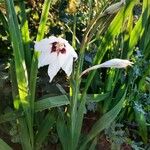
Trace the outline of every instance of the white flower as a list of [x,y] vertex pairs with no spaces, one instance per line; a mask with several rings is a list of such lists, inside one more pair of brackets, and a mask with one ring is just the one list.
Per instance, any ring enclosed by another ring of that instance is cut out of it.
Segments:
[[110,60],[109,60],[101,64],[93,66],[85,70],[81,73],[80,77],[84,74],[92,70],[94,70],[100,68],[107,68],[111,67],[116,68],[126,68],[128,66],[132,66],[133,62],[131,62],[128,60],[121,59],[115,58]]
[[133,62],[131,62],[128,60],[121,59],[115,58],[110,60],[109,60],[101,64],[101,67],[108,67],[121,68],[126,68],[128,66],[132,66]]
[[75,59],[75,60],[77,59],[77,55],[72,46],[66,40],[59,37],[58,38],[54,36],[50,36],[49,38],[46,38],[38,42],[35,42],[34,48],[36,52],[37,51],[40,52],[40,55],[38,59],[38,68],[42,67],[46,65],[49,65],[48,70],[48,74],[50,77],[50,83],[54,77],[62,67],[63,71],[64,70],[67,75],[67,76],[71,76],[70,75],[72,71],[73,60]]

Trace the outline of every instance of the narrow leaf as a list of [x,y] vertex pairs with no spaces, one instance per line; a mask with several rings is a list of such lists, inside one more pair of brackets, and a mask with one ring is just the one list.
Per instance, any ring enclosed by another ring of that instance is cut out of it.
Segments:
[[19,118],[18,120],[18,124],[19,134],[22,146],[23,150],[33,150],[32,145],[30,141],[29,131],[25,121],[25,118]]
[[50,8],[51,0],[45,0],[43,5],[41,18],[38,30],[38,32],[37,36],[36,41],[40,41],[44,36],[46,24],[48,17],[48,13]]
[[125,92],[121,99],[117,104],[115,107],[114,107],[108,112],[101,117],[94,125],[84,141],[80,149],[81,150],[85,149],[87,143],[95,137],[102,131],[106,128],[110,126],[110,125],[115,119],[119,113],[122,108],[124,100],[125,100],[126,92]]
[[57,129],[58,135],[64,150],[70,150],[71,145],[69,145],[70,140],[69,135],[69,129],[68,129],[66,124],[65,121],[61,115],[60,115],[57,120]]
[[31,41],[29,35],[29,31],[27,18],[26,14],[24,1],[19,1],[19,3],[21,14],[21,30],[23,42],[24,48],[25,58],[28,71],[30,71],[31,59],[31,54],[30,43]]
[[58,96],[46,98],[42,100],[35,102],[35,112],[41,111],[47,109],[54,108],[52,107],[57,107],[65,105],[68,105],[70,103],[66,95],[60,95],[62,96]]
[[41,148],[42,144],[47,136],[48,136],[48,134],[52,127],[55,122],[55,118],[53,114],[50,112],[48,112],[48,113],[42,122],[38,130],[38,132],[36,136],[35,137],[35,146],[37,150]]
[[142,138],[145,144],[146,142],[147,144],[148,138],[148,132],[146,123],[146,119],[144,113],[144,109],[143,111],[141,107],[140,110],[136,107],[134,107],[134,109],[136,120],[139,126],[139,129],[140,135]]
[[[111,93],[112,92],[106,92],[108,93],[100,94],[87,94],[86,96],[86,100],[87,104],[89,102],[99,102],[104,101],[104,100],[109,98]],[[78,96],[79,101],[80,100],[82,96],[80,93]]]
[[13,150],[10,146],[1,139],[0,140],[0,150]]
[[[19,99],[22,105],[25,115],[26,123],[24,126],[26,125],[26,128],[29,129],[29,135],[31,135],[27,138],[32,141],[31,143],[33,144],[33,129],[31,126],[31,117],[30,110],[29,108],[30,104],[28,100],[29,93],[28,82],[28,78],[26,66],[25,61],[24,53],[24,49],[21,35],[20,28],[18,22],[17,16],[16,14],[13,0],[7,0],[5,1],[6,6],[7,14],[9,29],[10,36],[13,49],[14,58],[15,64],[15,68],[17,80],[18,89],[19,93]],[[21,125],[23,125],[22,123]],[[28,145],[30,145],[29,143]]]
[[2,12],[1,10],[0,13],[0,19],[4,28],[7,33],[9,32],[8,22],[6,17]]
[[95,149],[97,142],[97,138],[98,137],[94,138],[94,141],[93,139],[91,146],[90,144],[89,150],[96,150],[96,147]]
[[149,0],[144,0],[143,3],[142,14],[137,22],[130,35],[129,47],[128,58],[130,57],[133,52],[133,49],[136,45],[138,41],[144,32],[144,31],[146,27],[146,23],[148,22],[149,12],[150,3]]
[[36,86],[36,80],[37,82],[36,78],[37,80],[38,66],[38,53],[35,52],[33,56],[32,61],[30,73],[29,87],[30,91],[30,98],[29,96],[30,102],[31,117],[31,122],[33,127],[34,115],[34,110],[35,112],[34,108],[35,100]]

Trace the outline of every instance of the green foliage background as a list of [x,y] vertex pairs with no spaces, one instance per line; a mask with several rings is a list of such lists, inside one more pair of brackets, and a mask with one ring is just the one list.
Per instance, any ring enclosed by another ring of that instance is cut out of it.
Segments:
[[[56,145],[57,148],[62,148],[66,150],[85,149],[89,148],[94,150],[97,145],[99,136],[106,129],[111,131],[106,133],[111,144],[111,149],[115,148],[120,149],[122,144],[125,143],[136,149],[140,148],[149,149],[150,118],[150,44],[150,0],[144,0],[140,2],[136,0],[131,1],[127,0],[125,5],[121,4],[116,1],[86,0],[82,1],[76,0],[66,0],[62,1],[58,0],[30,0],[26,1],[20,0],[6,0],[0,2],[0,16],[1,20],[0,27],[0,84],[0,90],[2,91],[0,95],[0,120],[2,132],[4,132],[3,128],[12,136],[13,142],[20,143],[23,149],[38,149],[42,148],[49,143]],[[68,40],[76,50],[79,55],[78,61],[74,67],[74,71],[69,81],[61,70],[52,83],[48,83],[48,78],[46,75],[46,68],[37,70],[37,62],[38,54],[34,53],[33,47],[34,41],[38,41],[51,35],[60,36]],[[94,71],[85,76],[80,81],[79,77],[80,73],[89,66],[103,62],[113,58],[117,58],[128,59],[134,62],[133,67],[119,70],[113,68],[109,69],[103,69]],[[84,136],[82,129],[86,117],[94,107],[95,112],[99,114],[88,133]],[[119,143],[115,143],[114,138],[122,139],[118,136],[124,134],[124,139]],[[0,140],[3,149],[12,149],[2,140]],[[121,123],[121,132],[117,134],[116,126]],[[69,94],[69,88],[71,88],[73,95]],[[112,121],[115,125],[111,128]],[[48,142],[49,138],[54,140]],[[114,136],[110,136],[112,133],[113,130]],[[10,131],[15,131],[11,135]],[[85,110],[88,112],[85,116]],[[113,5],[115,3],[120,5]]]

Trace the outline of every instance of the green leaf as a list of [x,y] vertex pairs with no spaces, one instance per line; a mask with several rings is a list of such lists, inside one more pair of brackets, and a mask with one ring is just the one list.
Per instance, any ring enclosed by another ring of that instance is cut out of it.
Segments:
[[43,5],[41,19],[40,20],[39,29],[38,27],[38,32],[37,36],[36,41],[41,41],[39,40],[43,39],[45,31],[46,24],[48,17],[49,10],[50,8],[51,0],[45,0]]
[[0,150],[13,150],[10,146],[1,139],[0,140]]
[[[102,63],[101,62],[109,48],[112,43],[110,42],[115,41],[112,39],[114,39],[120,34],[122,30],[122,26],[125,20],[129,15],[131,12],[132,14],[132,10],[137,1],[138,0],[132,0],[124,7],[120,9],[120,10],[115,17],[109,26],[102,40],[100,45],[99,46],[95,57],[93,62],[94,66],[96,64]],[[83,91],[82,97],[81,99],[81,103],[79,107],[77,117],[74,115],[76,117],[72,118],[74,119],[73,122],[75,122],[74,120],[77,119],[74,131],[74,145],[76,146],[78,143],[81,131],[83,119],[85,106],[86,100],[86,94],[89,87],[96,72],[97,71],[91,71],[93,72],[89,73],[85,87]],[[75,111],[74,113],[76,113]],[[74,126],[74,123],[73,124]]]
[[97,138],[98,137],[94,138],[94,141],[93,139],[91,146],[90,144],[89,150],[96,150],[96,147],[95,149],[97,142]]
[[44,141],[48,135],[48,134],[50,131],[52,127],[55,122],[55,118],[53,114],[51,113],[53,112],[48,112],[48,113],[42,122],[39,128],[36,136],[35,137],[35,144],[36,150],[40,149]]
[[20,103],[19,96],[18,88],[16,75],[15,68],[15,64],[14,60],[11,60],[10,62],[10,66],[9,71],[11,79],[11,84],[12,92],[13,100],[14,108],[18,110],[19,108]]
[[22,37],[24,48],[25,58],[28,71],[29,73],[30,71],[31,59],[31,55],[30,42],[31,42],[29,34],[28,22],[26,14],[25,5],[24,1],[19,1],[19,3],[21,14],[21,29]]
[[[6,6],[7,14],[9,29],[10,36],[13,49],[14,58],[15,64],[15,68],[17,80],[18,89],[19,95],[19,99],[21,103],[22,107],[24,111],[26,123],[24,126],[26,125],[26,128],[29,129],[29,137],[27,137],[25,138],[29,140],[28,142],[27,145],[29,145],[32,143],[33,146],[33,129],[31,123],[30,105],[28,97],[29,96],[28,79],[27,71],[25,61],[24,50],[23,43],[17,17],[15,10],[14,4],[13,0],[7,0],[5,1]],[[29,142],[30,141],[32,141],[31,143]],[[21,125],[23,125],[22,123]],[[28,136],[28,134],[26,135]]]
[[85,148],[87,143],[93,139],[95,137],[102,131],[106,128],[110,126],[110,125],[115,119],[119,113],[122,108],[124,100],[125,100],[126,92],[127,91],[125,91],[122,97],[118,103],[108,112],[101,117],[94,125],[91,130],[88,134],[80,148],[80,150],[86,149]]
[[[112,44],[111,43],[113,40],[114,37],[115,39],[117,35],[120,34],[121,30],[122,30],[122,26],[125,18],[129,18],[128,17],[132,12],[132,10],[137,1],[138,0],[133,0],[131,1],[130,1],[128,5],[120,10],[111,23],[108,28],[104,36],[103,37],[102,42],[98,48],[98,52],[97,52],[93,62],[93,65],[100,64],[104,56],[108,49],[108,46]],[[85,93],[88,89],[88,87],[89,87],[96,72],[97,71],[92,71],[88,76],[86,85],[84,91]]]
[[30,93],[29,100],[30,98],[30,103],[31,117],[31,121],[33,127],[34,116],[34,112],[35,112],[34,108],[35,102],[36,85],[38,69],[38,53],[36,52],[34,52],[32,60],[31,68],[30,73],[29,85]]
[[143,111],[141,107],[140,110],[136,107],[134,107],[134,109],[136,120],[139,126],[139,128],[140,136],[141,136],[143,141],[145,142],[143,143],[147,143],[148,139],[148,131],[146,123],[146,118],[144,114],[144,109]]
[[[87,104],[89,102],[100,102],[105,100],[109,98],[111,93],[112,92],[106,92],[108,93],[100,94],[87,94],[86,96],[86,100]],[[79,101],[81,99],[82,95],[83,94],[79,94],[78,97]]]
[[2,12],[1,10],[0,13],[0,19],[4,28],[7,33],[9,32],[8,22],[6,17]]
[[70,137],[69,130],[62,115],[60,114],[57,120],[57,129],[58,135],[64,150],[70,150],[71,145],[68,143],[70,142],[70,138],[68,137]]
[[13,50],[14,55],[15,59],[15,68],[16,72],[17,80],[19,95],[20,100],[25,111],[27,112],[27,111],[29,104],[28,99],[27,101],[28,93],[28,80],[26,66],[25,67],[24,51],[22,41],[21,34],[19,28],[17,17],[15,12],[14,5],[12,0],[6,0],[7,15],[8,17],[9,31],[11,38],[11,39]]
[[57,107],[70,104],[70,103],[67,96],[66,95],[63,95],[59,96],[51,97],[40,100],[36,102],[35,103],[35,112],[42,111],[46,109],[51,109],[49,108]]
[[144,32],[144,31],[146,27],[146,25],[148,21],[148,17],[150,16],[149,11],[150,4],[149,0],[144,0],[143,3],[142,14],[137,22],[130,35],[129,46],[128,58],[130,57],[133,52],[133,49],[136,45],[138,41],[141,37]]
[[[34,111],[37,112],[42,111],[46,109],[54,108],[55,107],[59,107],[61,106],[70,104],[68,97],[66,95],[63,95],[59,96],[51,97],[40,100],[36,102],[35,102],[34,106],[35,105]],[[14,112],[3,114],[5,115],[0,115],[0,123],[3,123],[8,121],[12,121],[17,119],[23,116],[24,116],[24,114],[20,112],[14,111]]]
[[21,140],[22,148],[24,150],[33,150],[32,145],[30,139],[30,137],[28,127],[27,127],[25,118],[19,118],[17,122],[18,123],[18,127],[20,139]]

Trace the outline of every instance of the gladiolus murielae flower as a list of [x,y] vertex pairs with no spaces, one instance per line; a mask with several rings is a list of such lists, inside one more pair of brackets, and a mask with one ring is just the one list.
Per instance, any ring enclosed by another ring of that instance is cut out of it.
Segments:
[[50,78],[50,83],[54,77],[58,72],[61,69],[63,69],[67,75],[68,76],[70,76],[72,71],[73,60],[75,59],[76,60],[78,56],[77,55],[72,46],[66,40],[59,37],[58,38],[54,36],[49,36],[51,37],[43,39],[40,41],[35,43],[34,49],[40,53],[38,60],[38,68],[42,67],[46,65],[50,65],[48,67],[48,74]]
[[93,66],[85,70],[81,73],[80,77],[86,73],[92,70],[94,70],[100,68],[107,68],[111,67],[116,68],[126,68],[128,66],[132,66],[133,62],[131,62],[128,60],[121,59],[115,58],[116,59],[112,59],[105,62],[101,64]]

